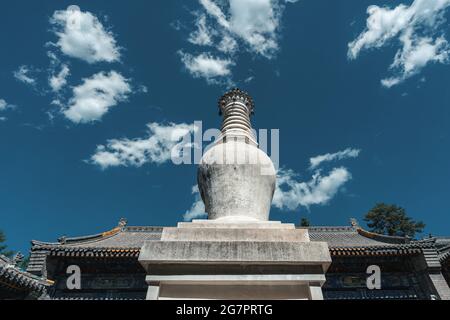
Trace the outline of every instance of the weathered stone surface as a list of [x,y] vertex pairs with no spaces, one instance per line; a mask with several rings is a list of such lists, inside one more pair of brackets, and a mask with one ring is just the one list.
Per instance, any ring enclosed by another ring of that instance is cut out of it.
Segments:
[[200,193],[210,220],[223,220],[234,221],[240,218],[257,221],[267,221],[275,188],[276,176],[275,168],[271,160],[266,153],[259,149],[251,127],[250,117],[253,113],[254,105],[250,96],[236,88],[225,94],[221,99],[219,104],[223,120],[221,131],[221,135],[210,149],[206,151],[201,160],[198,170],[198,184]]
[[216,275],[150,275],[146,277],[146,282],[160,282],[182,284],[201,284],[208,283],[236,285],[249,284],[269,284],[273,285],[300,284],[308,284],[309,282],[324,283],[326,280],[325,275],[321,274],[238,274],[226,275],[218,274]]
[[178,228],[211,228],[215,229],[218,228],[241,229],[296,229],[295,225],[290,223],[282,223],[279,221],[250,221],[242,219],[232,220],[234,221],[212,220],[194,220],[191,222],[182,222],[178,223]]
[[327,267],[331,262],[331,258],[326,243],[316,242],[272,242],[258,241],[254,242],[244,241],[152,241],[146,242],[141,251],[139,260],[144,267],[150,263],[214,263],[221,262],[226,263],[237,262],[241,263],[276,264],[322,264]]
[[304,229],[286,229],[264,228],[228,228],[224,226],[221,228],[164,228],[161,238],[161,241],[263,241],[267,242],[271,241],[288,242],[309,242],[308,230]]
[[210,285],[212,284],[201,285],[197,284],[192,286],[181,285],[163,284],[160,291],[159,300],[174,300],[182,298],[183,299],[195,299],[246,300],[290,299],[303,300],[309,299],[311,295],[307,285],[251,285]]
[[[215,146],[206,153],[199,167],[198,176],[199,187],[209,219],[213,220],[218,219],[224,219],[233,220],[239,217],[244,217],[251,218],[258,221],[268,221],[270,209],[275,187],[276,173],[272,163],[267,155],[256,147],[252,145],[241,142],[230,141],[224,144],[219,144]],[[222,152],[223,146],[230,146],[234,147],[237,153],[248,153],[251,158],[255,158],[256,164],[216,164],[225,156]]]

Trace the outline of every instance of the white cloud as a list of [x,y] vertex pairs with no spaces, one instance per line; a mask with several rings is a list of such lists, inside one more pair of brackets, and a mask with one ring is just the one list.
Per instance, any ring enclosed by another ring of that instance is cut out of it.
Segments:
[[0,99],[0,111],[6,110],[7,106],[8,106],[7,102],[3,99]]
[[220,42],[217,47],[218,50],[222,52],[231,54],[235,53],[238,47],[237,41],[232,37],[228,35],[225,35]]
[[150,123],[147,125],[148,131],[148,136],[144,138],[128,139],[114,139],[107,141],[107,144],[98,146],[95,154],[91,157],[90,162],[99,166],[103,169],[110,167],[123,166],[129,166],[140,167],[146,163],[152,163],[161,164],[170,160],[174,149],[178,150],[182,145],[181,141],[183,137],[194,132],[197,128],[192,125],[183,123],[179,124],[171,123],[165,125],[157,123]]
[[224,28],[229,29],[230,27],[229,23],[226,18],[225,14],[223,13],[221,8],[212,0],[199,0],[200,4],[203,6],[207,13],[213,17],[217,20],[218,24]]
[[322,155],[317,156],[310,158],[310,169],[315,169],[319,166],[324,162],[328,162],[336,160],[340,160],[350,158],[355,158],[359,156],[360,150],[358,149],[354,149],[348,148],[344,150],[334,153],[329,153]]
[[301,206],[308,208],[312,205],[323,205],[331,201],[343,186],[347,182],[352,178],[351,174],[346,167],[333,168],[328,174],[323,174],[322,170],[317,168],[324,163],[332,161],[358,157],[360,150],[348,148],[344,150],[334,153],[329,153],[310,158],[310,170],[315,170],[310,180],[305,182],[298,180],[298,176],[294,171],[287,169],[279,169],[277,176],[277,184],[272,204],[273,206],[283,210],[295,210]]
[[197,78],[202,77],[206,79],[209,83],[213,83],[219,78],[227,78],[231,75],[230,66],[235,65],[231,60],[218,58],[206,53],[201,54],[197,56],[193,56],[187,53],[180,52],[181,58],[186,68],[193,76]]
[[450,48],[447,41],[442,36],[434,40],[431,38],[426,37],[413,39],[408,32],[402,37],[403,47],[402,51],[398,52],[393,63],[390,67],[393,70],[398,70],[400,75],[384,79],[381,81],[384,86],[389,88],[400,83],[406,79],[416,74],[429,63],[432,62],[447,63]]
[[30,85],[34,85],[36,84],[36,80],[29,75],[30,71],[30,69],[26,66],[22,65],[24,66],[20,66],[18,70],[14,72],[14,77],[18,80],[26,84]]
[[140,85],[138,88],[138,92],[143,93],[148,93],[148,87],[144,85]]
[[280,169],[278,173],[277,182],[277,186],[275,191],[272,205],[280,209],[286,210],[296,210],[299,206],[308,207],[312,205],[323,205],[328,203],[337,193],[344,184],[351,179],[351,174],[346,168],[341,167],[339,168],[335,168],[327,175],[322,175],[321,171],[316,171],[315,173],[309,181],[305,182],[298,181],[295,173],[291,170],[286,170]]
[[212,45],[212,35],[214,31],[207,28],[206,23],[206,17],[205,15],[201,15],[197,20],[196,24],[197,26],[197,30],[193,32],[189,35],[188,41],[192,43],[192,44],[201,45],[205,46]]
[[186,211],[183,217],[185,221],[190,221],[194,219],[201,218],[207,216],[204,204],[200,196],[198,185],[194,185],[192,189],[192,193],[195,197],[195,201],[192,205],[190,209]]
[[202,6],[210,16],[216,19],[217,25],[222,31],[223,37],[233,37],[243,40],[248,46],[250,50],[268,58],[272,58],[278,49],[278,31],[282,10],[283,8],[279,1],[267,0],[228,0],[228,10],[226,13],[213,0],[199,0]]
[[[205,52],[201,53],[181,55],[182,61],[185,65],[195,63],[200,59],[204,60],[216,70],[226,71],[228,85],[231,81],[231,67],[235,65],[236,54],[241,46],[248,51],[269,59],[274,58],[279,49],[278,40],[282,13],[285,7],[285,0],[199,0],[202,10],[195,12],[197,18],[195,24],[197,29],[190,33],[188,40],[191,43],[199,46],[208,47],[208,52],[215,50],[214,54]],[[227,55],[224,59],[213,58],[218,53]],[[218,83],[207,76],[203,76],[210,83]],[[204,74],[201,72],[195,72],[194,77]],[[292,0],[286,2],[296,2]]]
[[[10,109],[14,109],[15,107],[16,106],[7,103],[4,99],[0,99],[0,112],[6,111],[6,110]],[[7,118],[3,116],[0,116],[0,122],[3,122],[7,120]]]
[[60,91],[67,83],[67,78],[70,74],[70,69],[65,63],[61,68],[60,72],[57,74],[52,75],[49,80],[49,84],[53,91],[56,92]]
[[0,111],[4,111],[8,109],[14,109],[15,107],[15,106],[8,103],[3,99],[0,99]]
[[76,6],[71,6],[65,10],[55,11],[50,21],[53,26],[52,31],[57,35],[58,39],[56,45],[62,52],[68,56],[81,59],[91,64],[102,61],[109,62],[114,62],[120,60],[120,51],[113,36],[112,32],[106,30],[98,18],[89,12],[83,12]]
[[398,84],[418,73],[428,64],[434,62],[444,63],[448,61],[450,49],[447,41],[442,35],[436,36],[439,32],[437,28],[445,22],[444,15],[445,11],[450,5],[450,0],[414,0],[410,6],[401,4],[392,9],[388,7],[381,7],[374,5],[367,7],[368,16],[366,29],[353,42],[349,43],[348,57],[355,60],[363,50],[382,47],[388,44],[393,39],[398,38],[401,46],[396,55],[390,69],[394,74],[393,76],[382,80],[383,86],[390,87]]
[[244,83],[249,83],[255,79],[255,77],[254,76],[250,76],[243,80]]
[[272,58],[274,53],[278,50],[277,36],[277,31],[281,14],[281,9],[278,1],[266,0],[230,0],[230,12],[231,16],[230,23],[230,30],[247,42],[254,51],[268,58]]
[[120,74],[114,71],[107,73],[101,72],[94,75],[90,78],[83,79],[83,83],[73,88],[73,97],[70,99],[68,107],[63,110],[64,115],[70,120],[75,123],[86,123],[100,120],[109,110],[112,107],[125,100],[131,91],[130,83]]

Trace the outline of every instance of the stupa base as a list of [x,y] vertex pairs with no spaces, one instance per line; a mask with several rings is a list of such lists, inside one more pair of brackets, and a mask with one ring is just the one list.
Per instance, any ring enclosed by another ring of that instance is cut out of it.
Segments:
[[147,272],[146,280],[149,286],[147,300],[166,299],[311,299],[318,300],[323,299],[321,288],[325,281],[325,273],[332,261],[326,242],[310,242],[307,229],[297,229],[294,225],[277,222],[266,222],[228,223],[205,220],[197,220],[191,223],[181,223],[176,227],[164,228],[160,241],[147,241],[142,248],[139,260]]

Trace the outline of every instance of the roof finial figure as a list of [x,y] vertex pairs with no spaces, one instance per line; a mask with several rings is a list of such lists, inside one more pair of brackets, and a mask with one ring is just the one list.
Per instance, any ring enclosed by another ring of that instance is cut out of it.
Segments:
[[63,235],[65,236],[63,236],[59,238],[58,237],[58,242],[61,244],[66,244],[67,238],[67,236]]
[[13,260],[13,262],[15,266],[16,266],[21,263],[24,259],[24,255],[20,252],[18,252],[14,255]]
[[126,227],[127,223],[127,219],[125,218],[121,218],[119,221],[118,226],[119,228],[123,228]]
[[357,228],[355,227],[359,227],[359,224],[356,218],[351,218],[350,221],[351,226]]

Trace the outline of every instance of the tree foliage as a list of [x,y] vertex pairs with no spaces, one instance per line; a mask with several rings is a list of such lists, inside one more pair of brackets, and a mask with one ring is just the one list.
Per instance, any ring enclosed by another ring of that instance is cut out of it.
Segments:
[[309,227],[310,225],[310,221],[306,218],[301,218],[300,226],[303,227]]
[[11,257],[14,253],[13,251],[7,250],[7,245],[5,244],[6,240],[6,237],[4,233],[0,229],[0,254],[9,257]]
[[381,234],[392,236],[403,236],[414,237],[416,233],[422,233],[426,225],[421,221],[414,221],[411,217],[407,216],[405,209],[393,204],[377,203],[365,216],[364,221],[366,221],[370,231]]
[[[15,253],[14,251],[8,250],[8,248],[6,244],[6,237],[3,231],[0,230],[0,254],[12,259]],[[18,267],[24,270],[27,268],[29,261],[30,257],[29,255],[25,257],[20,261],[18,261],[17,266]]]

